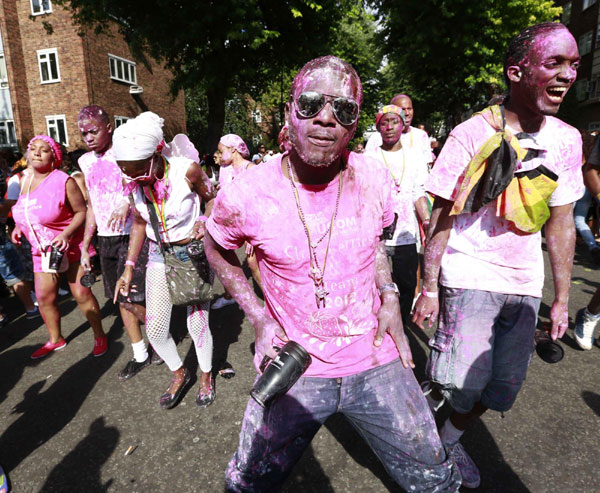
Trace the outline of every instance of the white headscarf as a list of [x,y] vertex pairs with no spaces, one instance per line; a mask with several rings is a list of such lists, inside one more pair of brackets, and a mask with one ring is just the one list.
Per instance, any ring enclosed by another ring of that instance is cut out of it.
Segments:
[[162,127],[165,121],[155,113],[147,111],[134,118],[127,121],[116,129],[113,134],[113,143],[112,148],[114,156],[117,161],[135,161],[149,158],[157,151],[161,151],[164,144]]

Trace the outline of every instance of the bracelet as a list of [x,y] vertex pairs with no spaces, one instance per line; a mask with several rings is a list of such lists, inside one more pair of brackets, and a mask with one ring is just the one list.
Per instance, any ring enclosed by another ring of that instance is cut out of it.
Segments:
[[197,218],[195,222],[205,222],[209,219],[206,216],[202,215]]
[[130,260],[126,260],[125,263],[126,267],[127,266],[135,267],[136,264],[135,261]]
[[437,298],[438,296],[438,292],[430,292],[426,291],[423,287],[421,294],[426,297],[431,298]]

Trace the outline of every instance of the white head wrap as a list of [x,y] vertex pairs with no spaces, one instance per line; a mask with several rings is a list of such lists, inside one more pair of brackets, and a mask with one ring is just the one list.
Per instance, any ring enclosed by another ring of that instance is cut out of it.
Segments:
[[162,128],[165,121],[154,113],[149,111],[140,114],[135,118],[128,120],[114,131],[112,149],[116,160],[121,161],[135,161],[150,158],[157,150],[160,151],[164,145]]

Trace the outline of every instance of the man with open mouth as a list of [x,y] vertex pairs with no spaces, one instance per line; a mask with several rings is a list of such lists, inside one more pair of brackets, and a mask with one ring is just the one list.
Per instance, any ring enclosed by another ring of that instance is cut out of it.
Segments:
[[544,23],[527,28],[510,42],[504,64],[504,73],[509,93],[501,105],[487,108],[452,130],[425,187],[435,197],[425,255],[424,288],[412,318],[420,327],[428,316],[432,322],[440,313],[438,327],[430,343],[432,349],[427,370],[429,381],[423,385],[431,408],[437,410],[446,399],[454,410],[441,429],[442,441],[460,468],[464,487],[476,488],[480,483],[479,471],[458,440],[464,430],[488,409],[504,412],[511,408],[522,385],[534,346],[534,335],[544,279],[540,229],[545,225],[545,235],[553,276],[555,295],[550,312],[552,340],[563,336],[568,324],[568,296],[575,241],[573,204],[583,193],[581,166],[581,138],[578,131],[555,117],[566,93],[576,79],[579,57],[577,44],[565,26],[557,23]]

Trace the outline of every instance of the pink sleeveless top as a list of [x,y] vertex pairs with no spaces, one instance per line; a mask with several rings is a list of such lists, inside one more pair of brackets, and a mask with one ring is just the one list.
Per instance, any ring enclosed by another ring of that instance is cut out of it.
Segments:
[[[69,175],[59,170],[54,170],[40,183],[36,189],[27,194],[31,178],[27,177],[23,181],[22,192],[17,202],[12,209],[13,217],[15,222],[32,246],[32,254],[34,262],[34,271],[41,272],[41,252],[39,247],[44,248],[49,245],[56,236],[65,230],[70,223],[74,215],[72,208],[67,204],[66,185]],[[81,253],[81,245],[85,228],[82,226],[70,237],[67,255],[70,263],[79,260]]]

